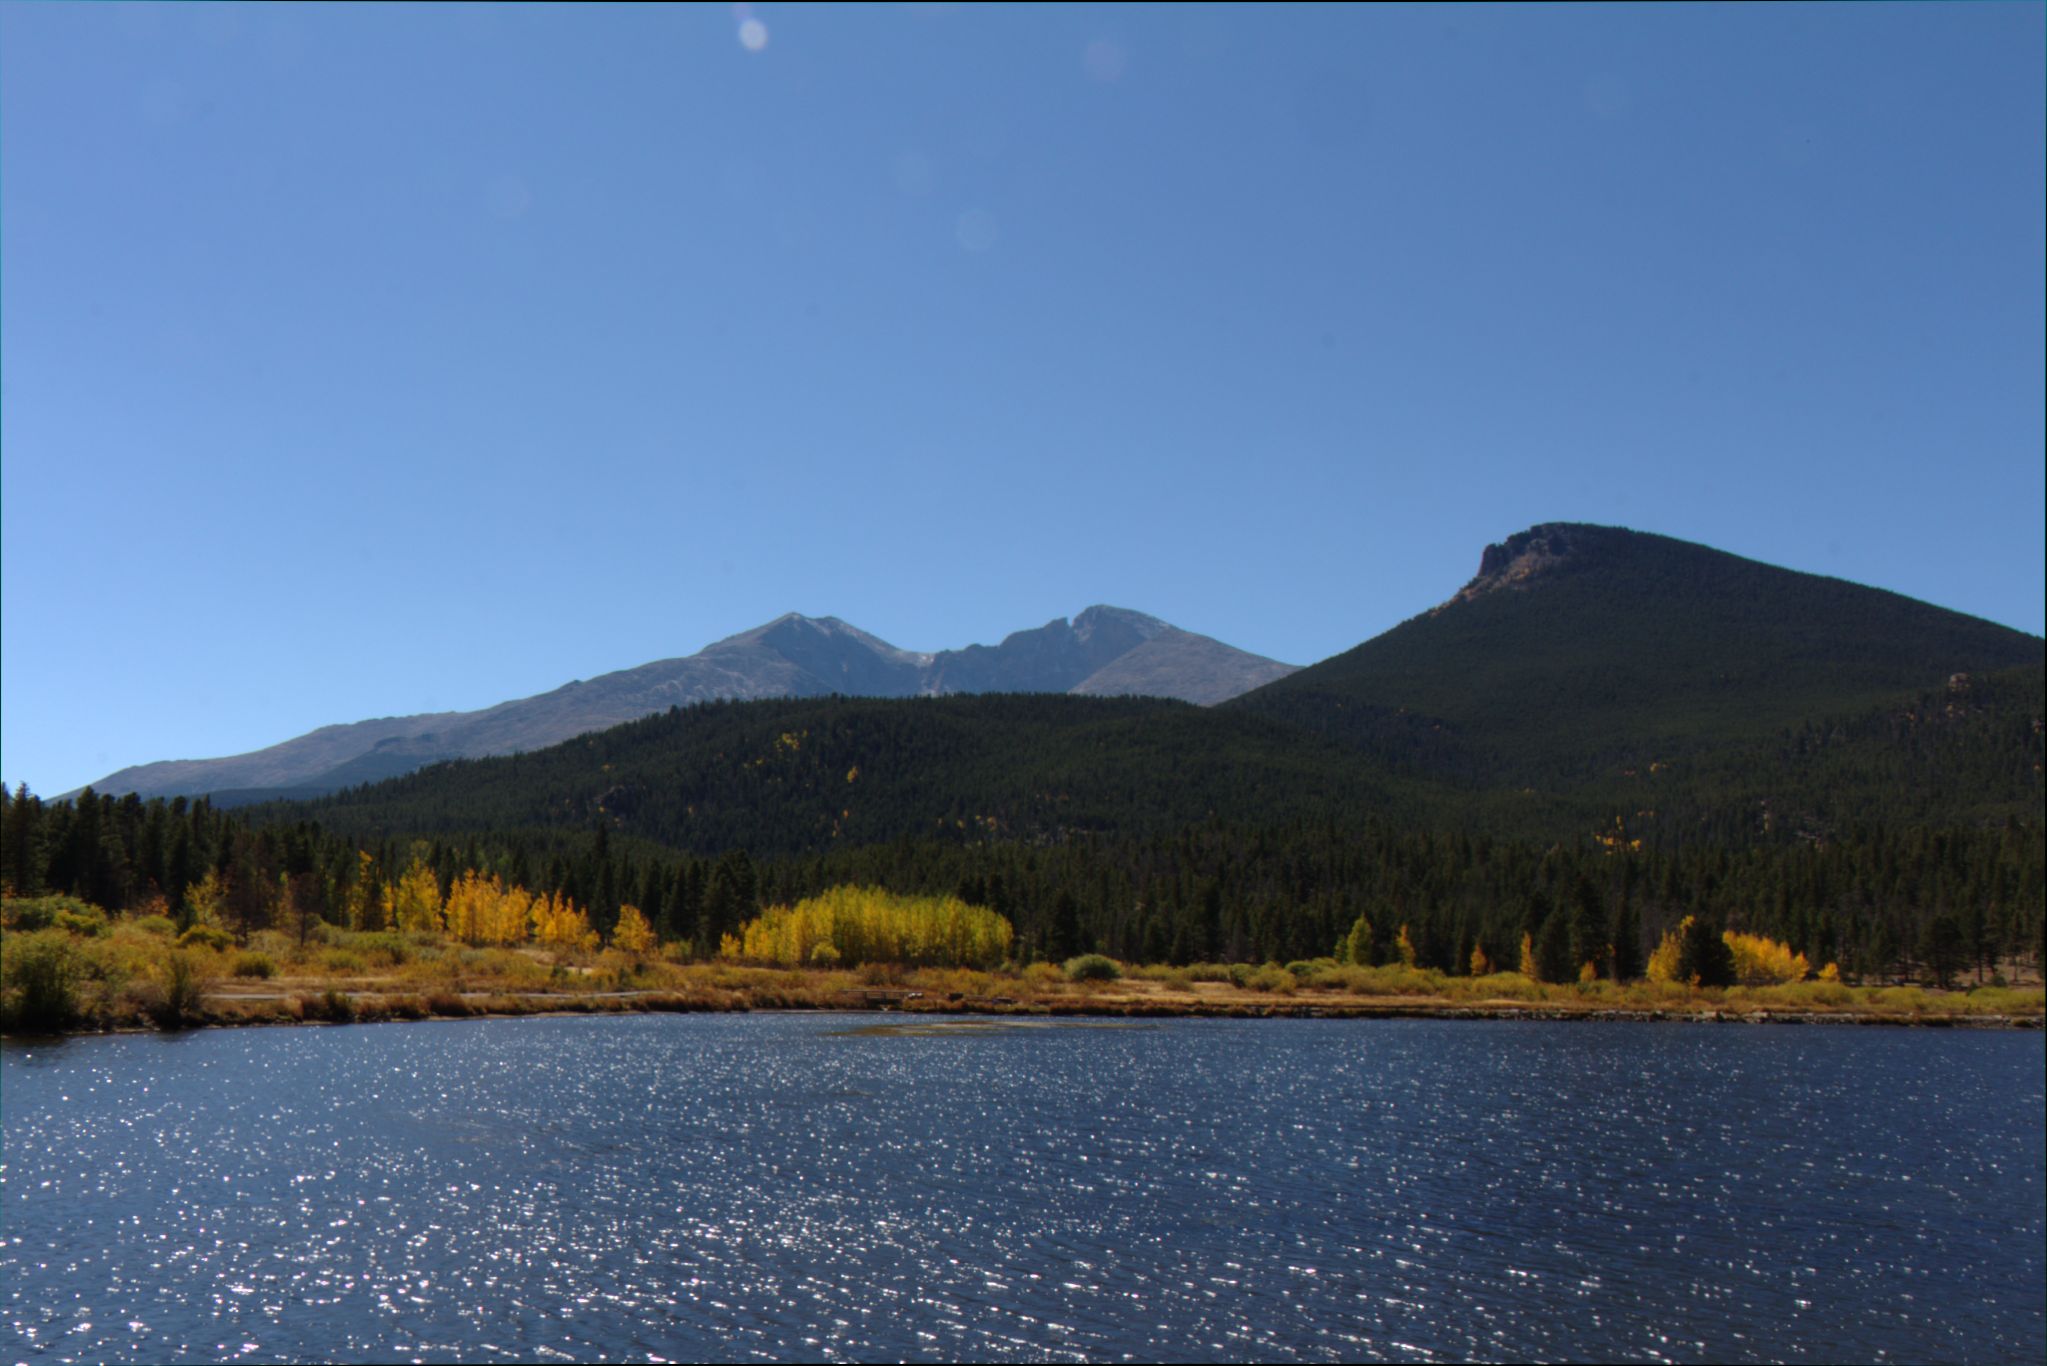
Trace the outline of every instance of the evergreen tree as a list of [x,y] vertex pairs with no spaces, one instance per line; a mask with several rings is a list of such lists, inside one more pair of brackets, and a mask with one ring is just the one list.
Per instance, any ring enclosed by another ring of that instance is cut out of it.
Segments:
[[1613,951],[1613,978],[1624,983],[1642,977],[1645,967],[1640,919],[1630,899],[1624,893],[1615,911],[1610,932]]
[[1560,983],[1574,981],[1578,974],[1568,917],[1561,911],[1553,911],[1543,921],[1535,936],[1534,955],[1538,979],[1547,982]]
[[0,868],[0,881],[16,895],[33,896],[42,892],[43,856],[41,834],[42,802],[32,795],[23,782],[5,806],[4,834],[0,834],[0,857],[4,857],[4,868]]
[[1077,901],[1070,890],[1062,888],[1055,897],[1045,936],[1047,958],[1058,962],[1083,952],[1080,920]]
[[736,851],[721,858],[714,868],[704,895],[697,936],[700,951],[708,955],[717,953],[725,936],[735,934],[756,909],[755,898],[756,881],[752,862],[743,851]]
[[1676,973],[1679,982],[1692,982],[1703,987],[1725,987],[1734,985],[1736,978],[1735,958],[1718,926],[1701,917],[1693,917],[1687,926],[1680,945]]
[[1594,963],[1596,972],[1602,970],[1609,976],[1615,975],[1611,960],[1609,926],[1602,895],[1589,876],[1581,872],[1575,880],[1572,896],[1572,912],[1570,925],[1573,977],[1583,964]]
[[1962,926],[1951,913],[1941,912],[1925,922],[1920,936],[1920,956],[1924,969],[1941,989],[1948,989],[1953,976],[1966,960],[1968,947]]

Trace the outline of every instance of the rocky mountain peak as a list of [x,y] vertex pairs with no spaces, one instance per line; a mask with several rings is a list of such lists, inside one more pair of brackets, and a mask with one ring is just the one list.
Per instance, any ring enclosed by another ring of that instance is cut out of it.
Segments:
[[1098,604],[1085,609],[1072,619],[1071,625],[1074,636],[1083,643],[1089,642],[1099,633],[1112,632],[1120,636],[1134,636],[1140,640],[1149,640],[1172,628],[1164,621],[1137,611]]
[[1614,534],[1613,529],[1567,523],[1545,523],[1508,537],[1505,541],[1485,546],[1477,575],[1444,606],[1465,602],[1505,589],[1527,589],[1537,581],[1582,556],[1600,538]]

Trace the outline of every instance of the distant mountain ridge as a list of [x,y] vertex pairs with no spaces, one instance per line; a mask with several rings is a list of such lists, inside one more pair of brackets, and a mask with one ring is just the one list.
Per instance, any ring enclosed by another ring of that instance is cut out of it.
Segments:
[[694,702],[828,695],[899,697],[964,693],[1033,692],[1163,696],[1210,706],[1292,673],[1295,668],[1186,631],[1143,613],[1098,604],[1073,617],[1011,634],[999,644],[927,653],[905,651],[834,617],[811,618],[794,613],[719,641],[690,656],[653,662],[476,711],[433,713],[328,726],[249,754],[214,759],[165,761],[124,768],[92,785],[99,792],[148,796],[210,795],[310,795],[409,773],[429,762],[523,752]]
[[[1212,708],[1041,694],[910,703],[879,698],[722,703],[510,758],[457,763],[325,800],[277,807],[277,816],[364,838],[469,836],[491,831],[606,828],[708,858],[734,849],[794,856],[922,838],[1068,843],[1078,838],[1162,838],[1175,829],[1351,828],[1368,821],[1544,842],[1615,838],[1616,820],[1653,849],[1827,840],[1865,826],[2039,829],[2044,641],[2040,638],[1874,588],[1768,565],[1672,538],[1608,527],[1546,523],[1485,549],[1476,576],[1444,603],[1351,650]],[[1013,637],[1019,668],[1083,670],[1125,630],[1145,636],[1068,693],[1134,683],[1180,643],[1147,619]],[[975,679],[987,656],[961,651],[954,678]]]

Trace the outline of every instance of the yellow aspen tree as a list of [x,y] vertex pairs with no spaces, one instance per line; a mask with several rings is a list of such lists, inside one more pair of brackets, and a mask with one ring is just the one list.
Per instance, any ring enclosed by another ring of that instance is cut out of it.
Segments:
[[442,900],[438,884],[431,870],[415,857],[394,887],[386,889],[386,903],[393,922],[400,931],[433,932],[441,930],[440,915]]
[[1830,961],[1821,968],[1818,974],[1818,980],[1831,983],[1836,983],[1840,981],[1840,971],[1838,963]]
[[1578,974],[1578,980],[1581,985],[1589,985],[1597,981],[1598,975],[1596,963],[1589,960],[1582,964]]
[[1737,981],[1747,985],[1781,984],[1803,981],[1810,971],[1810,964],[1803,954],[1794,953],[1787,944],[1761,936],[1728,931],[1721,936],[1734,956]]
[[544,946],[552,943],[554,919],[557,913],[557,893],[550,892],[536,895],[532,903],[530,912],[533,926],[533,939]]
[[375,893],[376,878],[374,858],[367,850],[360,850],[358,854],[357,874],[347,893],[346,912],[349,927],[359,930],[381,930],[380,900]]
[[1416,950],[1410,935],[1409,926],[1403,923],[1398,933],[1395,946],[1403,965],[1412,969],[1416,964]]
[[1525,932],[1520,941],[1518,970],[1520,974],[1533,980],[1538,977],[1533,946],[1532,934]]
[[216,870],[209,869],[198,882],[190,885],[186,891],[186,903],[192,917],[192,924],[218,928],[223,927],[226,898],[226,886]]
[[612,937],[613,946],[636,956],[651,952],[655,946],[654,932],[640,909],[630,904],[623,904]]
[[1693,917],[1687,915],[1673,929],[1666,933],[1648,959],[1645,974],[1652,981],[1668,983],[1677,981],[1677,971],[1683,940],[1693,921]]
[[526,942],[530,932],[531,911],[535,899],[523,888],[515,885],[502,890],[491,908],[488,940],[495,945],[517,946]]
[[1470,975],[1477,977],[1489,975],[1492,971],[1492,965],[1484,951],[1482,944],[1474,943],[1468,964]]
[[444,907],[444,916],[449,936],[474,945],[482,940],[482,920],[487,911],[488,889],[476,870],[466,870],[451,886]]
[[902,897],[880,889],[839,886],[790,906],[770,907],[720,946],[723,956],[792,965],[814,962],[822,948],[836,961],[991,967],[1007,958],[1013,945],[1013,928],[1007,919],[953,897]]
[[586,914],[568,898],[557,893],[550,893],[543,902],[535,905],[536,937],[542,945],[558,950],[589,949],[597,947],[598,937],[589,927]]

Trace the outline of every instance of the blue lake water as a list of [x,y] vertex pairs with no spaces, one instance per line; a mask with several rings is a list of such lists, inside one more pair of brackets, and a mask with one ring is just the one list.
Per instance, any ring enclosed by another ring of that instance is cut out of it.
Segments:
[[2043,1192],[2043,1038],[2039,1032],[1423,1021],[1170,1021],[1129,1027],[1003,1026],[870,1031],[875,1016],[792,1014],[499,1020],[10,1042],[1,1056],[0,1279],[8,1360],[350,1359],[1513,1359],[2039,1361],[2047,1354],[2047,1192]]

